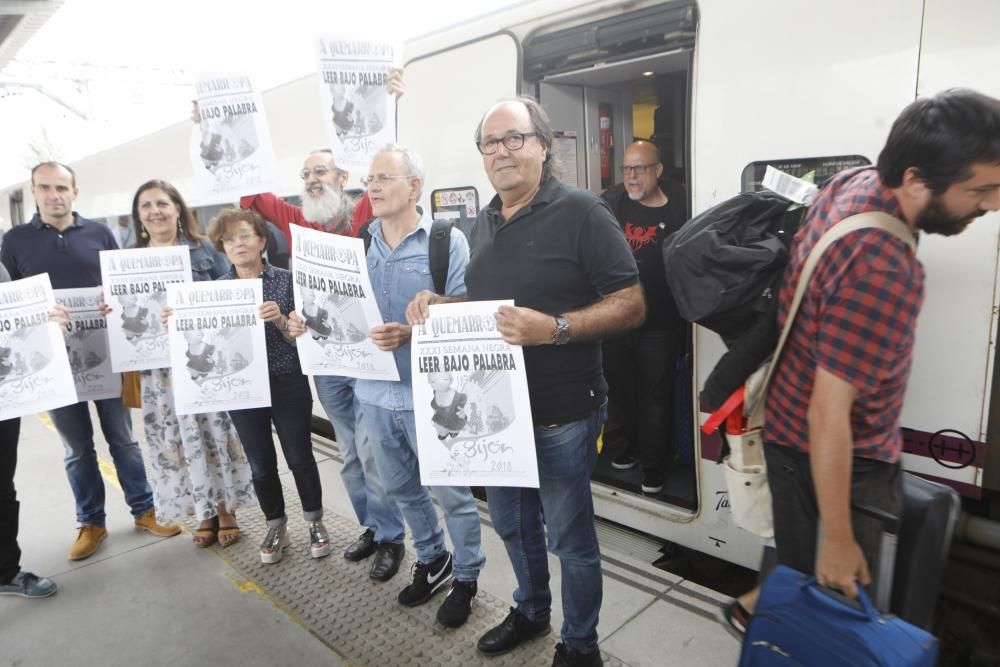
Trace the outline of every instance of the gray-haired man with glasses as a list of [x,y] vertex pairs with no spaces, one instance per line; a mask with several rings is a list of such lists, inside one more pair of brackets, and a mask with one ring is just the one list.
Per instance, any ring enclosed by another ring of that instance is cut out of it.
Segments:
[[[502,101],[487,111],[475,133],[476,144],[497,196],[480,213],[470,239],[472,250],[465,277],[469,300],[513,299],[517,306],[502,306],[496,314],[497,328],[507,343],[523,345],[540,481],[539,489],[487,487],[490,517],[508,552],[518,584],[513,596],[516,605],[502,622],[479,638],[478,648],[484,655],[500,655],[528,640],[550,633],[551,593],[546,543],[561,562],[563,625],[552,665],[566,667],[594,667],[602,664],[596,630],[602,601],[601,557],[595,529],[590,474],[597,457],[597,438],[604,420],[607,388],[602,374],[600,340],[641,324],[645,310],[635,262],[609,207],[595,194],[565,185],[556,178],[551,152],[554,134],[544,110],[530,97]],[[429,304],[458,300],[421,291],[406,310],[411,325],[425,321]]]

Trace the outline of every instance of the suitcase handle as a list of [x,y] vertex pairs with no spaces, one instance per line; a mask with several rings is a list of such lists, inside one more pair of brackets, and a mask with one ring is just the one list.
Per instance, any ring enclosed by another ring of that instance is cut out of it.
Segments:
[[900,517],[873,506],[862,504],[852,503],[851,508],[863,515],[881,522],[884,532],[893,535],[898,535],[900,527],[901,521]]
[[827,606],[862,619],[872,622],[877,622],[879,618],[879,613],[861,584],[857,582],[857,603],[853,603],[838,592],[820,585],[815,577],[809,577],[800,584],[804,591],[816,601]]

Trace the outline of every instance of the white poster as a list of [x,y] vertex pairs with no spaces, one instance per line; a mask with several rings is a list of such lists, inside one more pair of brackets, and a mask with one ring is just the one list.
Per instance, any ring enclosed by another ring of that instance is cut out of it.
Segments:
[[69,310],[71,326],[69,334],[65,338],[66,349],[79,401],[99,400],[121,396],[121,375],[112,371],[109,350],[106,319],[100,311],[102,287],[54,290],[55,300]]
[[382,40],[343,35],[329,35],[318,38],[318,49],[322,114],[330,139],[337,166],[361,176],[366,174],[373,155],[386,144],[395,142],[395,98],[386,87],[392,65],[399,61],[400,45]]
[[49,311],[55,302],[48,273],[16,281],[0,283],[0,421],[77,403],[77,397],[63,338],[63,332],[58,325],[49,321]]
[[186,245],[167,247],[100,251],[100,261],[105,303],[111,308],[107,321],[112,367],[115,372],[164,368],[170,366],[170,359],[166,327],[161,324],[160,317],[165,301],[167,283],[191,282],[190,251]]
[[200,74],[195,83],[201,123],[193,131],[190,146],[190,158],[196,182],[209,203],[231,202],[244,195],[274,190],[276,169],[274,154],[261,96],[253,87],[249,76],[242,74]]
[[384,323],[373,294],[365,260],[364,242],[360,239],[322,232],[298,226],[291,226],[295,308],[306,324],[307,332],[296,340],[303,373],[313,375],[335,375],[365,379],[399,381],[399,376],[393,353],[378,350],[368,333],[372,327]]
[[430,306],[430,316],[424,324],[413,328],[412,367],[413,397],[421,483],[428,486],[444,485],[539,487],[533,428],[522,348],[504,343],[496,327],[494,315],[500,305],[513,305],[513,300],[436,305]]
[[210,281],[171,284],[167,286],[167,304],[174,310],[169,320],[170,362],[176,413],[182,415],[263,407],[270,406],[269,376],[263,320],[258,316],[263,300],[261,279]]

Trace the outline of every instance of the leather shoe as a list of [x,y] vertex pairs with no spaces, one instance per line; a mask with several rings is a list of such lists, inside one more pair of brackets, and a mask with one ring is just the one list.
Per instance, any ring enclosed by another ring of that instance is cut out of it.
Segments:
[[343,556],[349,561],[355,562],[363,560],[369,557],[375,551],[377,544],[374,539],[374,531],[368,528],[358,539],[345,550]]
[[398,571],[405,552],[404,544],[397,543],[382,542],[378,544],[370,573],[370,578],[377,581],[385,582],[392,578]]
[[525,641],[551,633],[550,617],[546,617],[535,621],[529,619],[513,607],[510,612],[499,625],[486,632],[479,640],[477,646],[479,651],[486,655],[493,656],[509,652],[517,646]]

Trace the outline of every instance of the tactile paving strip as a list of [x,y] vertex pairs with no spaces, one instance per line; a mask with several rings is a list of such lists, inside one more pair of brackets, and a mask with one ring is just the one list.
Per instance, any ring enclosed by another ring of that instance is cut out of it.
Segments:
[[[478,638],[507,615],[510,603],[480,589],[469,620],[462,628],[452,629],[436,624],[435,615],[448,590],[444,590],[420,607],[406,608],[396,602],[397,593],[409,583],[414,556],[409,549],[397,575],[387,583],[373,582],[368,576],[371,560],[354,563],[342,558],[342,551],[361,534],[356,523],[327,510],[324,519],[334,549],[330,556],[316,561],[309,556],[308,533],[294,489],[284,488],[291,546],[285,550],[281,563],[266,565],[260,562],[257,547],[265,535],[265,521],[259,509],[240,511],[242,538],[237,544],[224,549],[217,545],[212,549],[245,577],[266,592],[269,597],[296,616],[306,628],[352,666],[419,666],[423,667],[481,665],[493,667],[549,666],[558,637],[558,627],[547,637],[527,642],[504,656],[486,658],[475,649]],[[622,661],[602,652],[606,667],[627,667]],[[189,522],[192,530],[197,522]],[[504,562],[493,567],[510,565]]]

